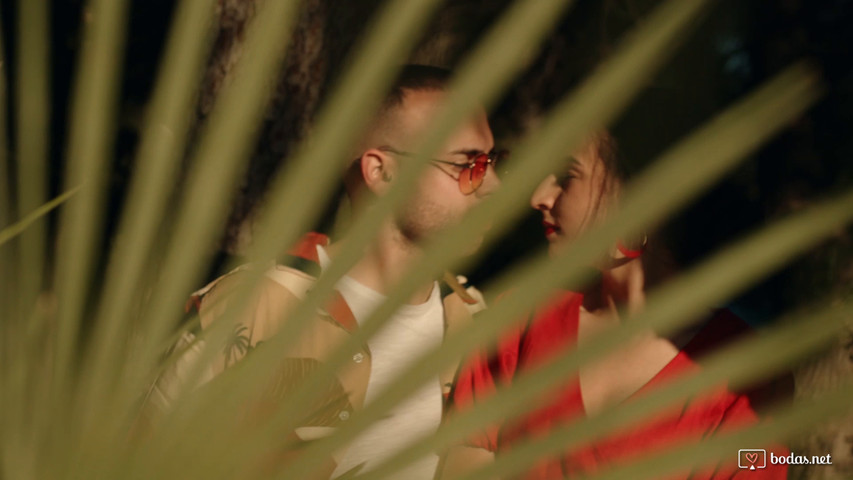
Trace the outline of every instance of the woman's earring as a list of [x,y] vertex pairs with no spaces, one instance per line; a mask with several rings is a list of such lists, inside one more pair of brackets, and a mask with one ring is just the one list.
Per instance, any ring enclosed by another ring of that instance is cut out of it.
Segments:
[[635,246],[633,245],[625,246],[622,241],[617,241],[616,247],[619,252],[626,258],[631,259],[639,258],[645,251],[648,243],[648,237],[644,233],[642,241],[639,245]]

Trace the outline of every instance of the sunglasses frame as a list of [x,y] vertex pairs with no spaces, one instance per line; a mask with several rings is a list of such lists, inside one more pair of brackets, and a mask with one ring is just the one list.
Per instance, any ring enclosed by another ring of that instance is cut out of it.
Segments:
[[[459,190],[465,195],[469,195],[475,193],[482,185],[488,170],[489,164],[495,169],[498,160],[507,153],[505,151],[494,151],[488,152],[471,152],[463,153],[469,158],[469,162],[459,163],[440,159],[430,158],[429,162],[450,165],[462,169],[457,178],[445,170],[435,165],[439,169],[458,182]],[[382,146],[377,148],[381,151],[403,156],[414,157],[414,153],[402,151],[389,146]],[[475,179],[475,170],[479,166],[481,173]],[[469,171],[467,176],[465,170]]]

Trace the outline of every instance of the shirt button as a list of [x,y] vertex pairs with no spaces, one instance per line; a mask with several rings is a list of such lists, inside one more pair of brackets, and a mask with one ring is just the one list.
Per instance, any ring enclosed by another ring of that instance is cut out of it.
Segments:
[[339,419],[344,421],[348,419],[350,415],[351,414],[347,411],[341,411],[339,414]]
[[364,355],[361,353],[356,353],[352,358],[355,363],[362,363],[362,362],[364,359]]

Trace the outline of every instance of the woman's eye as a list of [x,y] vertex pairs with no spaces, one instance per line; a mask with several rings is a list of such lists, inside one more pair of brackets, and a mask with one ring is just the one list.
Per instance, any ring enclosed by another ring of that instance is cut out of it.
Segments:
[[557,183],[563,188],[566,188],[571,181],[577,177],[574,174],[569,172],[565,172],[567,173],[557,174],[556,179]]

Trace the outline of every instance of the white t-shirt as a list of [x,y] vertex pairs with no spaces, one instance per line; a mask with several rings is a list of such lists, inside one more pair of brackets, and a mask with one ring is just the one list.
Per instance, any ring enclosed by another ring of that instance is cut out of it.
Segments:
[[[438,284],[434,282],[431,294],[425,303],[417,305],[403,305],[368,342],[371,355],[371,371],[366,393],[365,404],[371,403],[379,392],[385,389],[394,378],[424,352],[439,345],[443,337],[443,308]],[[365,464],[361,472],[368,470],[423,436],[435,432],[441,422],[442,406],[442,397],[438,375],[392,410],[388,416],[378,421],[358,436],[348,447],[332,477],[338,476],[361,464]],[[345,275],[339,282],[337,288],[346,301],[358,323],[362,324],[374,309],[385,300],[385,296]],[[395,478],[417,480],[431,480],[434,476],[439,457],[433,454],[413,464],[396,474]],[[330,262],[328,255],[318,246],[321,267],[325,268]]]

